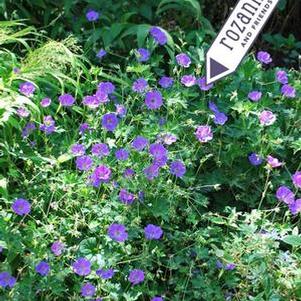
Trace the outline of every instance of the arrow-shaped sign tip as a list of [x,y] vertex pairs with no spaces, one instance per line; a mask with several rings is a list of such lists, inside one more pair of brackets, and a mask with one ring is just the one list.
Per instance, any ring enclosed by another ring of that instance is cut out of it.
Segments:
[[[218,79],[222,77],[221,75],[226,72],[230,70],[229,69],[219,62],[212,58],[209,58],[209,66],[207,67],[207,73],[206,71],[207,79],[206,77],[207,84],[211,83]],[[208,71],[209,69],[210,71],[209,73]]]

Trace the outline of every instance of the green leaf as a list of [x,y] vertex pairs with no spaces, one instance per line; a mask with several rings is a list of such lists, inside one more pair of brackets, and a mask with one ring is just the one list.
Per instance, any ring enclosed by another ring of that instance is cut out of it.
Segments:
[[301,246],[301,235],[289,235],[285,237],[282,240],[282,241],[295,247]]

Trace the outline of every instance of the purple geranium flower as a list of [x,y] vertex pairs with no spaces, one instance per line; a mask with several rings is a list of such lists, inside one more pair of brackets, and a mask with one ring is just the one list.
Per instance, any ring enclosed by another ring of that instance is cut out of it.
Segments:
[[30,203],[26,200],[22,198],[18,198],[20,199],[16,199],[14,203],[12,205],[12,209],[16,214],[21,216],[26,215],[30,213],[31,207]]
[[281,94],[282,92],[283,96],[290,98],[295,98],[296,96],[296,92],[295,88],[287,84],[283,85],[281,89]]
[[206,82],[206,78],[204,77],[202,77],[198,79],[197,82],[197,83],[199,87],[202,91],[206,91],[210,90],[213,86],[213,84],[208,84],[207,86]]
[[262,93],[259,91],[253,91],[248,94],[248,98],[254,102],[258,102],[261,98],[262,97]]
[[214,115],[214,120],[213,120],[215,124],[219,125],[223,125],[227,122],[228,118],[226,114],[221,112],[216,112]]
[[157,177],[159,176],[160,167],[156,164],[153,164],[149,166],[144,169],[143,171],[148,180],[152,180]]
[[36,128],[35,124],[32,122],[28,122],[22,130],[22,134],[21,134],[23,138],[25,138],[29,136]]
[[22,107],[18,108],[16,112],[18,116],[23,117],[21,118],[25,118],[29,116],[30,114],[30,113],[26,108]]
[[46,276],[49,272],[50,270],[50,266],[46,261],[42,261],[38,263],[35,268],[35,271],[42,276]]
[[110,150],[107,144],[103,143],[98,143],[93,145],[91,150],[92,154],[100,158],[106,156],[108,156],[110,152]]
[[191,59],[190,58],[187,54],[183,53],[181,53],[176,56],[176,60],[179,65],[185,68],[188,68],[189,67],[191,63]]
[[295,215],[299,213],[300,211],[301,213],[301,199],[297,199],[296,201],[295,199],[295,202],[289,205],[289,208],[292,214]]
[[71,146],[71,150],[72,154],[76,156],[80,156],[84,155],[86,150],[84,145],[82,144],[75,144]]
[[288,187],[284,186],[280,186],[277,190],[276,192],[276,196],[278,200],[283,202],[287,204],[291,204],[295,201],[295,197],[294,194]]
[[127,110],[125,106],[120,104],[115,104],[116,112],[117,115],[121,118],[125,117],[127,112]]
[[156,296],[152,298],[151,301],[164,301],[164,299],[163,298],[159,296]]
[[110,279],[113,277],[115,273],[113,269],[108,269],[106,270],[102,269],[98,269],[96,272],[96,274],[100,277],[105,280]]
[[158,82],[161,87],[166,89],[171,87],[172,86],[174,82],[173,78],[165,76],[164,76],[158,81],[160,82]]
[[142,93],[146,91],[148,87],[148,85],[147,81],[143,78],[140,78],[138,79],[134,82],[132,86],[132,90],[135,92]]
[[77,157],[76,161],[76,165],[77,169],[81,170],[82,171],[87,171],[91,169],[93,165],[93,161],[91,157],[89,156],[84,155],[84,156]]
[[116,149],[115,156],[117,160],[119,160],[124,161],[128,159],[129,157],[129,153],[126,149],[122,148],[117,150]]
[[19,92],[23,94],[28,97],[32,96],[36,89],[34,85],[30,82],[24,82],[19,85]]
[[56,242],[53,242],[51,246],[51,251],[55,254],[53,255],[60,256],[62,253],[64,248],[64,244],[63,243],[59,241],[54,241]]
[[131,271],[128,278],[129,280],[132,284],[132,285],[136,285],[144,281],[145,277],[144,272],[141,270],[139,269],[135,269]]
[[248,157],[250,163],[255,166],[261,165],[263,161],[263,157],[262,159],[258,154],[254,153],[251,153]]
[[150,33],[151,35],[154,39],[159,45],[165,45],[167,42],[167,37],[165,33],[158,27],[154,27],[156,26],[152,27],[151,26]]
[[292,179],[293,183],[297,188],[301,188],[301,171],[299,171],[295,172],[292,176]]
[[195,85],[197,81],[195,76],[191,75],[185,75],[181,78],[181,82],[184,86],[189,87],[193,86]]
[[267,158],[267,163],[268,163],[270,167],[275,168],[279,167],[283,165],[284,164],[277,159],[278,158],[273,157],[270,155],[268,155]]
[[15,285],[16,281],[16,278],[12,276],[7,272],[1,272],[0,275],[0,286],[4,288],[8,287],[11,288]]
[[62,106],[67,107],[72,106],[75,102],[75,101],[74,97],[70,94],[64,94],[58,97],[59,101]]
[[111,225],[110,225],[108,229],[108,234],[110,238],[118,242],[123,242],[127,240],[128,236],[128,234],[124,225],[115,223]]
[[108,113],[104,115],[103,114],[102,121],[102,127],[109,131],[113,132],[116,128],[119,122],[119,121],[115,113]]
[[96,57],[100,59],[104,57],[107,53],[104,49],[101,49],[97,52]]
[[121,189],[119,193],[119,198],[121,202],[127,205],[131,205],[134,201],[135,199],[135,195],[129,192],[125,189]]
[[43,118],[43,124],[40,125],[40,130],[44,132],[45,132],[46,135],[48,135],[52,133],[56,130],[55,123],[55,122],[52,117],[53,116],[48,115]]
[[163,231],[160,226],[157,226],[152,224],[148,224],[144,229],[145,238],[148,240],[158,240],[162,237],[163,233]]
[[149,60],[150,54],[149,50],[144,48],[139,48],[137,51],[138,55],[137,56],[139,62],[145,62]]
[[265,110],[261,112],[259,116],[259,120],[261,125],[266,126],[272,125],[276,120],[276,115],[271,112],[272,111]]
[[86,14],[86,17],[89,22],[93,22],[98,20],[99,18],[99,13],[93,10],[89,10]]
[[82,123],[81,125],[80,123],[79,130],[80,135],[83,135],[85,132],[90,130],[90,127],[88,123]]
[[216,268],[219,269],[223,269],[224,267],[223,263],[219,260],[217,260],[216,263]]
[[142,151],[148,144],[149,143],[148,139],[142,136],[138,136],[132,141],[131,145],[134,149],[138,151]]
[[98,108],[101,103],[101,102],[95,95],[91,96],[89,95],[84,97],[82,103],[88,107],[92,109],[94,109]]
[[98,187],[99,186],[101,182],[107,182],[109,181],[111,177],[111,173],[112,173],[110,168],[104,165],[100,165],[95,169],[90,178],[91,182],[94,187]]
[[125,171],[123,172],[123,176],[126,178],[130,178],[134,176],[135,175],[135,171],[133,169],[129,168],[125,169]]
[[176,142],[177,141],[177,137],[174,135],[170,133],[162,133],[164,134],[159,134],[158,137],[157,141],[155,142],[159,143],[161,142],[167,145],[170,145]]
[[152,110],[160,108],[162,106],[163,102],[162,96],[160,92],[158,91],[150,91],[146,93],[145,102],[147,108]]
[[173,162],[172,162],[170,166],[170,172],[171,174],[176,176],[177,177],[183,177],[186,172],[186,168],[183,162],[182,162],[178,160]]
[[149,149],[149,153],[156,159],[160,159],[167,156],[168,152],[167,150],[162,144],[158,143],[154,143],[150,145]]
[[228,263],[230,264],[226,264],[225,269],[226,270],[230,270],[230,271],[235,269],[236,267],[237,266],[233,263]]
[[198,126],[195,133],[196,136],[199,141],[204,143],[209,141],[213,139],[213,134],[210,126],[202,125],[203,126]]
[[47,97],[45,98],[44,98],[40,101],[40,105],[43,107],[47,107],[50,106],[51,102],[51,99]]
[[90,261],[86,259],[81,257],[82,258],[78,258],[72,265],[72,266],[74,273],[75,273],[81,276],[86,276],[90,274],[91,272],[91,265]]
[[83,284],[83,286],[81,288],[81,292],[82,296],[87,297],[91,297],[95,294],[96,290],[95,286],[88,282],[89,283]]
[[277,70],[276,77],[277,81],[282,84],[284,84],[284,85],[288,83],[288,77],[286,72],[281,70],[279,70],[278,72]]
[[115,89],[116,89],[114,84],[110,82],[103,82],[99,83],[98,87],[98,91],[101,91],[109,95],[110,94],[114,93]]
[[259,51],[257,54],[257,60],[264,64],[268,64],[272,62],[272,59],[269,53],[264,51]]

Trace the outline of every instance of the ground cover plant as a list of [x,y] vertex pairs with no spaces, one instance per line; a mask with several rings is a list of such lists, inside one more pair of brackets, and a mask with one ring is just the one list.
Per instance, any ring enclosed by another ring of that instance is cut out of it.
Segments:
[[[301,175],[300,100],[301,80],[300,71],[277,66],[266,48],[253,52],[246,58],[235,74],[213,85],[206,85],[204,78],[204,56],[211,30],[171,33],[164,26],[140,24],[126,36],[125,48],[118,44],[109,49],[95,42],[87,46],[86,33],[79,39],[70,34],[60,40],[48,39],[43,32],[23,21],[0,21],[1,96],[0,101],[0,194],[0,300],[150,300],[154,301],[171,300],[301,300],[301,284],[300,249]],[[92,33],[102,31],[96,26],[102,12],[91,8],[81,17]],[[161,14],[167,2],[161,1]],[[174,1],[174,8],[178,7],[180,1]]]

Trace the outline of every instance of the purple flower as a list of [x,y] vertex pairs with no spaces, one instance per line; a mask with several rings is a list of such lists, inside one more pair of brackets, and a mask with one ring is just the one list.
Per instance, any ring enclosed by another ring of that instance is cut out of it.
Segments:
[[98,87],[98,91],[101,91],[109,95],[110,94],[114,93],[115,89],[115,85],[113,83],[109,82],[103,82],[99,83]]
[[295,202],[289,205],[289,208],[292,214],[295,215],[299,213],[300,211],[301,213],[301,199],[297,199]]
[[100,143],[93,145],[91,150],[92,154],[99,157],[100,158],[106,156],[108,156],[110,152],[110,150],[107,144],[103,143]]
[[40,105],[43,107],[47,107],[50,106],[51,102],[51,99],[47,97],[48,98],[44,98],[40,101]]
[[115,156],[117,160],[119,160],[123,161],[127,160],[129,156],[129,152],[126,149],[122,148],[117,150],[116,149]]
[[97,101],[100,105],[100,103],[105,103],[109,102],[110,99],[109,98],[108,93],[107,93],[104,91],[100,89],[98,89],[95,94],[94,96],[95,96]]
[[197,83],[199,87],[202,91],[206,91],[210,90],[213,86],[213,84],[209,84],[209,85],[206,84],[206,80],[205,76],[200,78],[197,81]]
[[278,72],[277,70],[276,77],[277,81],[282,84],[284,84],[284,85],[288,83],[288,77],[286,72],[281,70],[279,70]]
[[128,236],[128,234],[124,225],[115,223],[111,225],[110,225],[108,229],[108,234],[110,238],[118,242],[123,242],[127,240]]
[[148,87],[148,85],[147,81],[143,78],[140,78],[138,79],[134,82],[132,86],[132,90],[135,92],[142,93],[146,91]]
[[16,278],[12,276],[7,272],[1,272],[0,275],[0,286],[4,288],[8,287],[11,288],[15,285],[16,281]]
[[123,174],[124,177],[126,178],[130,178],[134,176],[135,175],[135,171],[133,169],[129,168],[125,169],[125,170]]
[[32,122],[28,122],[22,130],[22,137],[25,138],[29,136],[36,128],[35,124]]
[[144,229],[145,238],[148,240],[158,240],[162,237],[163,233],[163,231],[160,226],[157,226],[152,224],[148,224]]
[[22,73],[21,72],[20,68],[16,67],[13,68],[13,73],[18,74]]
[[159,174],[160,169],[158,165],[157,164],[153,164],[149,166],[143,170],[144,173],[148,180],[152,180],[160,175]]
[[28,97],[32,96],[36,89],[34,85],[30,82],[24,82],[19,85],[19,92],[23,94]]
[[295,172],[292,176],[292,179],[293,183],[297,188],[301,188],[301,171],[299,171]]
[[138,55],[137,56],[139,62],[145,62],[149,60],[150,54],[149,50],[144,48],[139,48],[137,51]]
[[98,20],[99,18],[99,13],[93,10],[89,10],[86,14],[86,17],[89,22],[93,22]]
[[119,198],[121,202],[127,205],[131,205],[134,201],[135,199],[135,195],[129,192],[125,189],[121,189],[119,193]]
[[125,106],[120,104],[115,104],[116,112],[117,115],[121,118],[125,117],[127,112],[127,110]]
[[179,178],[183,177],[186,172],[186,168],[183,162],[176,160],[178,161],[173,161],[170,166],[170,172],[171,174],[176,176],[177,177],[181,177]]
[[260,156],[255,153],[251,153],[248,157],[249,161],[252,165],[257,166],[262,164],[263,160]]
[[26,215],[30,213],[31,207],[30,203],[26,200],[22,198],[18,198],[20,199],[16,199],[14,203],[12,205],[12,209],[16,214],[21,216]]
[[181,82],[184,86],[189,87],[194,86],[196,83],[196,77],[192,75],[185,75],[181,78]]
[[167,145],[170,145],[176,142],[177,141],[177,137],[174,135],[170,133],[165,133],[167,134],[163,134],[159,135],[157,142],[161,142]]
[[101,102],[99,98],[98,98],[94,95],[92,96],[85,96],[83,99],[83,105],[85,105],[92,109],[94,109],[98,108]]
[[87,131],[91,130],[90,129],[90,127],[88,123],[82,123],[81,125],[80,123],[79,129],[79,133],[82,135]]
[[167,37],[165,33],[158,27],[154,27],[156,26],[152,27],[151,26],[150,33],[151,35],[154,39],[159,45],[165,45],[167,42]]
[[214,120],[213,120],[215,124],[219,125],[223,125],[227,122],[228,118],[227,115],[221,112],[216,112],[214,115]]
[[191,63],[191,59],[190,58],[187,54],[183,53],[181,53],[176,56],[176,60],[179,65],[185,68],[188,68],[189,67]]
[[54,254],[56,256],[60,256],[62,253],[64,248],[64,244],[63,243],[59,241],[54,241],[56,242],[53,242],[51,246],[51,250]]
[[141,201],[145,200],[144,199],[145,193],[143,191],[139,191],[138,194],[138,199]]
[[59,95],[59,99],[58,97],[60,103],[63,107],[67,107],[72,106],[75,102],[75,101],[74,97],[70,94],[64,94],[60,96]]
[[160,108],[162,106],[163,102],[162,96],[160,92],[158,91],[150,91],[146,93],[145,102],[147,108],[152,110]]
[[106,270],[102,269],[98,269],[96,272],[96,274],[100,277],[105,280],[110,279],[113,277],[115,273],[113,269],[108,269]]
[[138,136],[132,141],[131,145],[134,149],[138,151],[142,151],[148,144],[149,143],[148,139],[142,136]]
[[77,157],[76,161],[76,165],[77,169],[81,170],[82,171],[87,171],[91,169],[93,165],[93,161],[91,157],[89,156],[84,155],[84,156]]
[[248,94],[248,98],[254,102],[258,102],[261,98],[262,97],[262,93],[259,91],[253,91]]
[[129,280],[132,284],[132,285],[136,285],[144,281],[145,277],[144,272],[141,270],[139,269],[135,269],[131,271],[128,278]]
[[267,163],[268,163],[270,167],[275,168],[279,167],[283,165],[283,163],[281,162],[276,158],[269,155],[267,157]]
[[46,261],[42,261],[38,263],[35,268],[35,271],[42,276],[46,276],[49,272],[50,270],[50,266]]
[[154,164],[159,168],[165,166],[167,164],[168,158],[167,156],[165,156],[158,158],[154,158],[153,164]]
[[84,155],[86,150],[84,145],[82,144],[75,144],[71,146],[71,150],[72,154],[76,156],[80,156]]
[[81,276],[86,276],[90,274],[91,272],[91,265],[90,261],[86,259],[81,257],[82,258],[78,258],[72,265],[72,266],[74,273],[75,273]]
[[223,269],[224,267],[223,263],[221,261],[217,260],[216,263],[216,268],[219,269]]
[[235,269],[236,267],[237,266],[233,263],[228,263],[230,264],[226,264],[225,269],[226,270],[230,270],[230,271]]
[[295,197],[294,194],[288,187],[284,186],[280,186],[277,190],[276,192],[276,196],[278,200],[283,202],[289,205],[290,204],[291,204],[295,201]]
[[164,301],[162,297],[158,296],[156,296],[152,298],[151,301]]
[[276,115],[274,115],[271,111],[265,110],[261,112],[259,116],[259,120],[261,125],[266,126],[272,125],[276,120]]
[[24,108],[25,107],[22,107],[18,108],[16,112],[18,116],[23,117],[21,118],[25,118],[29,116],[30,115],[29,111]]
[[104,49],[101,49],[97,52],[96,57],[100,59],[104,57],[107,53]]
[[119,121],[115,113],[108,113],[104,115],[103,114],[102,121],[102,127],[109,131],[113,132],[116,128],[119,122]]
[[89,283],[83,284],[83,286],[81,288],[81,292],[82,296],[87,297],[91,297],[95,294],[96,290],[95,286],[88,282]]
[[152,143],[149,148],[149,152],[155,159],[159,159],[167,156],[168,152],[167,150],[162,144],[158,143]]
[[296,92],[295,88],[287,84],[283,85],[281,89],[281,94],[282,92],[283,96],[290,98],[295,98],[296,96]]
[[172,86],[174,82],[173,78],[165,76],[164,76],[158,81],[160,82],[158,82],[161,87],[166,89],[171,87]]
[[95,169],[90,178],[91,182],[94,187],[98,187],[99,186],[101,182],[107,182],[109,181],[111,177],[111,173],[112,173],[110,168],[104,165],[100,165]]
[[40,125],[40,130],[44,132],[45,132],[46,135],[50,134],[56,130],[55,123],[55,122],[52,117],[53,116],[48,115],[43,118],[43,121],[44,123]]
[[264,51],[259,51],[257,54],[257,60],[262,63],[267,64],[268,64],[272,62],[272,59],[269,53]]
[[210,126],[201,125],[203,126],[198,126],[196,130],[195,135],[199,141],[204,143],[209,141],[213,139],[213,134]]

